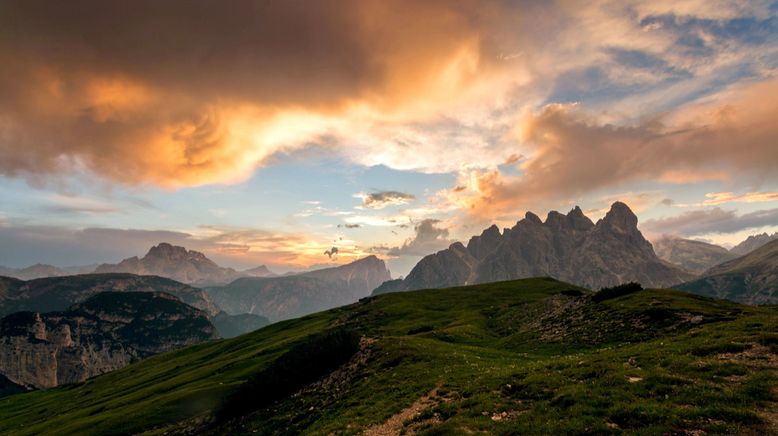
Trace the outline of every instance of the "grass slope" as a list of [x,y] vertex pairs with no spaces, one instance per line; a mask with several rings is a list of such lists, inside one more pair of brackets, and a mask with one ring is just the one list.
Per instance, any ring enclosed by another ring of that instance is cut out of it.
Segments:
[[[401,430],[427,434],[460,434],[485,431],[494,434],[654,434],[704,431],[710,434],[775,434],[778,355],[778,308],[750,307],[669,290],[646,290],[597,302],[574,287],[551,279],[529,279],[465,287],[386,294],[346,307],[272,325],[241,337],[199,345],[157,356],[78,385],[0,398],[0,434],[173,434],[177,433],[254,434],[351,434]],[[328,376],[289,395],[268,398],[261,388],[251,396],[251,386],[266,386],[252,376],[286,371],[284,377],[296,374],[278,362],[304,362],[323,347],[314,341],[340,331],[356,332],[362,337],[359,350],[350,360]],[[219,411],[238,391],[243,399],[263,406],[237,420],[226,420]]]

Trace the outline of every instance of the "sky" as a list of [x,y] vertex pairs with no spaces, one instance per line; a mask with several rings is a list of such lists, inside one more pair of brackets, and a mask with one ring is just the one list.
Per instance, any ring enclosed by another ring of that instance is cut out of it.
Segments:
[[39,262],[67,266],[119,261],[164,241],[199,250],[226,267],[247,268],[263,264],[278,272],[341,264],[372,254],[386,260],[394,276],[404,275],[423,256],[479,233],[492,223],[509,228],[529,210],[540,215],[580,205],[591,219],[601,218],[615,200],[626,202],[639,215],[641,231],[651,240],[668,234],[730,246],[755,233],[778,230],[778,2],[753,0],[607,1],[332,0],[119,2],[10,0],[0,3],[0,239],[0,265],[19,267]]

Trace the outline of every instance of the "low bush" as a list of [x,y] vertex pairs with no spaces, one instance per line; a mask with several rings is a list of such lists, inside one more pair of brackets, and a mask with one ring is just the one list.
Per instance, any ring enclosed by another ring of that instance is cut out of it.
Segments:
[[631,282],[611,287],[606,287],[602,288],[591,297],[594,302],[599,302],[638,292],[644,290],[641,284],[635,282]]

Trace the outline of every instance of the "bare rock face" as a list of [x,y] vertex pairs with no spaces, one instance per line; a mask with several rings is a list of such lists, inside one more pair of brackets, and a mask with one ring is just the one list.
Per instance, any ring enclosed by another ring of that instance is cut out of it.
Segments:
[[681,267],[695,274],[700,274],[706,270],[716,265],[736,257],[737,256],[722,247],[704,242],[700,241],[671,237],[663,237],[653,243],[655,252],[660,259]]
[[205,291],[166,278],[151,276],[140,276],[129,274],[85,274],[72,276],[42,278],[28,281],[0,277],[0,316],[21,311],[44,312],[61,311],[94,295],[105,291],[130,292],[164,292],[175,296],[185,303],[202,310],[212,317],[221,311],[211,300]]
[[263,278],[241,278],[225,286],[208,288],[208,293],[218,306],[231,315],[246,313],[261,315],[274,321],[292,318],[356,302],[361,298],[368,296],[373,289],[391,278],[390,274],[383,261],[374,256],[369,256],[346,265],[287,276]]
[[376,289],[373,294],[427,288],[436,288],[542,276],[547,276],[595,289],[631,281],[637,281],[648,287],[667,286],[691,278],[691,274],[657,259],[651,245],[637,228],[638,217],[623,203],[616,201],[604,218],[595,224],[577,207],[565,215],[552,210],[544,221],[530,211],[512,228],[505,230],[501,236],[494,225],[478,236],[472,237],[466,248],[459,244],[454,244],[448,249],[423,258],[401,283],[394,281]]
[[477,258],[473,256],[463,244],[458,242],[453,244],[447,249],[425,257],[419,262],[418,267],[413,269],[405,279],[403,283],[413,289],[422,289],[427,288],[429,283],[439,284],[434,287],[447,287],[460,285],[467,281],[478,262]]
[[202,253],[166,243],[161,243],[156,246],[152,247],[143,258],[133,257],[125,259],[117,264],[103,264],[97,267],[94,273],[128,273],[140,275],[155,275],[172,279],[184,283],[202,285],[213,285],[227,283],[245,275],[231,268],[222,268]]
[[41,313],[35,312],[18,312],[7,316],[0,321],[0,374],[15,384],[30,388],[47,388],[69,383],[81,382],[91,377],[121,368],[137,360],[159,353],[217,338],[218,333],[204,312],[183,303],[172,295],[156,292],[102,292],[62,312]]

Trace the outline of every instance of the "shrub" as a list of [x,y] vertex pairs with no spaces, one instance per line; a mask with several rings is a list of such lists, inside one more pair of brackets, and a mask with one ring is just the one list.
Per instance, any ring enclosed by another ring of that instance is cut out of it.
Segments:
[[622,284],[612,287],[606,287],[602,288],[591,297],[594,302],[599,302],[638,292],[644,290],[640,283],[633,282]]
[[417,327],[408,330],[407,335],[414,335],[429,332],[434,330],[433,326],[428,325],[425,325]]

